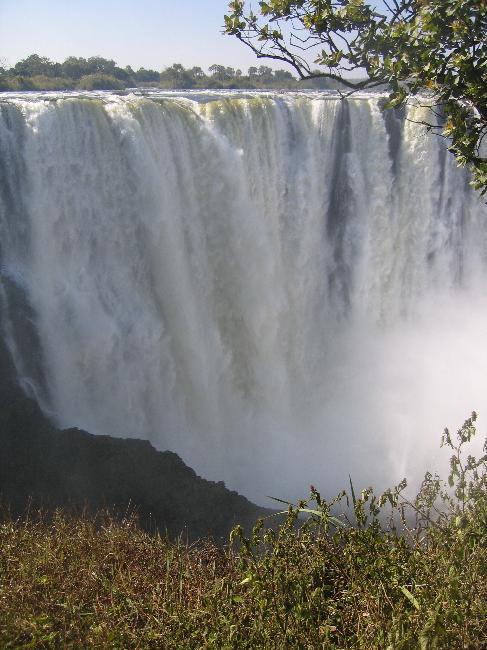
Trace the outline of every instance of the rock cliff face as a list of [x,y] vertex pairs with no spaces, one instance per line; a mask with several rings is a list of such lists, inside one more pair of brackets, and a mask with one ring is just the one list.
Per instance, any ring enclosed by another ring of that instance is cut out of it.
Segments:
[[214,483],[201,478],[174,453],[157,451],[148,441],[132,439],[120,439],[107,436],[95,436],[78,429],[59,430],[44,415],[34,400],[27,397],[16,383],[8,352],[0,338],[0,497],[15,516],[21,516],[30,502],[33,507],[42,507],[49,511],[61,506],[76,511],[85,508],[91,511],[107,507],[119,515],[135,509],[143,527],[152,530],[156,529],[174,536],[182,533],[193,539],[209,535],[221,540],[226,537],[234,524],[239,523],[249,527],[258,517],[269,513],[235,492],[227,490],[222,483]]

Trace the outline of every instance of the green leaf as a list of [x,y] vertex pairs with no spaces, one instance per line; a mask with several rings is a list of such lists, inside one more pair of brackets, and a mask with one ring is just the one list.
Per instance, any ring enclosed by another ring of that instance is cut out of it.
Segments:
[[351,475],[349,475],[349,480],[353,504],[355,507],[357,502],[355,493],[351,477]]
[[402,104],[406,98],[407,94],[406,90],[401,87],[398,92],[393,95],[388,102],[384,105],[384,109],[394,108]]
[[420,606],[418,601],[412,593],[404,586],[399,585],[398,584],[399,588],[402,592],[415,608],[415,609],[419,610]]

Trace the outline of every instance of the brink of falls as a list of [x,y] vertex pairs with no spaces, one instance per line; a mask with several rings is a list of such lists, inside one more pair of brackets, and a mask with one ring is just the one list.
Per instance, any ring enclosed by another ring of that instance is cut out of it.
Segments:
[[328,494],[345,486],[349,472],[357,486],[383,486],[406,475],[417,478],[433,462],[443,426],[457,428],[472,410],[487,411],[487,212],[441,139],[430,134],[418,123],[429,118],[424,107],[408,107],[408,113],[381,112],[379,96],[363,96],[343,101],[325,94],[164,93],[120,96],[104,94],[2,95],[0,107],[0,326],[22,385],[61,426],[78,426],[92,432],[147,438],[159,448],[175,451],[203,477],[219,480],[262,503],[267,493],[284,498],[305,497],[311,481]]

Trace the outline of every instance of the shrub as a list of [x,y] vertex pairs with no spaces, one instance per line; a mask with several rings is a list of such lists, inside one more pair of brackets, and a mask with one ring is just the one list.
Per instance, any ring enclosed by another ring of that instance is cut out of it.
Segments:
[[107,74],[98,73],[82,76],[76,87],[81,90],[123,90],[125,86],[122,82],[113,76]]
[[[349,496],[345,491],[327,503],[312,486],[310,501],[288,506],[287,522],[276,531],[257,526],[249,539],[238,529],[233,533],[241,545],[239,570],[245,574],[245,602],[253,602],[252,610],[261,614],[252,620],[252,633],[257,633],[255,644],[264,646],[277,638],[281,647],[344,648],[443,648],[484,648],[487,640],[487,454],[478,460],[465,453],[465,447],[475,434],[475,412],[453,437],[446,429],[441,443],[452,451],[448,483],[427,472],[417,497],[412,502],[404,496],[405,482],[377,497],[369,487],[357,499],[351,482]],[[350,506],[350,513],[337,518],[330,513],[345,499]],[[298,526],[300,513],[309,517]]]
[[30,78],[30,80],[33,89],[40,90],[70,90],[74,88],[74,83],[71,79],[64,77],[50,77],[43,75],[37,75]]
[[7,74],[2,81],[1,90],[11,91],[34,90],[36,89],[33,82],[31,78],[27,77],[19,76],[12,76]]

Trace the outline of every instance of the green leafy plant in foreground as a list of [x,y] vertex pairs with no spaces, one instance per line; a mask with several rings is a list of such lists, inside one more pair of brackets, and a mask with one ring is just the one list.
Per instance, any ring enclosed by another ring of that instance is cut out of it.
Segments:
[[[479,648],[487,645],[487,507],[486,442],[480,459],[465,454],[465,448],[474,436],[476,416],[474,412],[454,437],[446,429],[441,442],[452,452],[447,483],[427,472],[417,497],[411,501],[404,496],[406,480],[377,497],[370,487],[357,496],[350,480],[350,496],[344,491],[331,501],[325,501],[312,485],[310,501],[288,506],[286,522],[276,530],[257,525],[249,538],[239,528],[233,532],[240,544],[240,569],[245,575],[242,582],[262,618],[275,620],[282,642],[292,647],[355,648]],[[349,512],[339,517],[333,514],[344,499]],[[308,517],[302,524],[298,519],[302,513]]]
[[120,522],[103,513],[95,517],[73,518],[60,511],[50,518],[32,516],[21,522],[5,517],[0,526],[0,648],[281,648],[446,649],[487,647],[487,453],[477,459],[466,452],[475,432],[475,413],[454,436],[446,430],[441,444],[451,453],[450,472],[446,481],[427,473],[416,498],[407,499],[404,482],[378,496],[369,488],[356,495],[352,482],[348,491],[327,502],[313,486],[308,501],[288,506],[271,528],[260,520],[248,536],[239,526],[233,530],[230,544],[222,548],[207,540],[192,546],[141,531],[133,517]]

